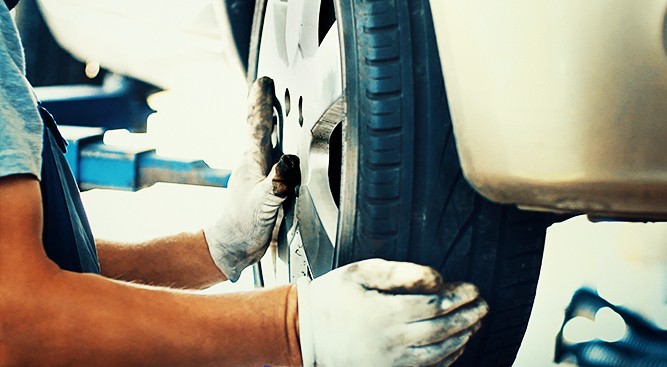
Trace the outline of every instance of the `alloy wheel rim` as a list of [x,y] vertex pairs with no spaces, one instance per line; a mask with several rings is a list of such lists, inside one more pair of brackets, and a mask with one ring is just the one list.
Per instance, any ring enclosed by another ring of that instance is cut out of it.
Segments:
[[[277,279],[278,282],[290,281],[301,275],[319,276],[333,268],[338,228],[341,172],[336,167],[340,167],[345,149],[341,131],[345,117],[346,107],[343,91],[343,68],[341,64],[341,49],[337,22],[323,24],[320,1],[290,0],[268,0],[266,4],[257,61],[257,77],[268,76],[274,80],[277,100],[276,116],[277,126],[275,140],[285,154],[295,154],[300,157],[302,182],[296,198],[285,211],[288,227],[279,239],[278,246],[288,247],[277,251],[288,254],[282,258],[273,254],[272,265],[287,267],[292,279]],[[320,27],[328,29],[321,32]]]

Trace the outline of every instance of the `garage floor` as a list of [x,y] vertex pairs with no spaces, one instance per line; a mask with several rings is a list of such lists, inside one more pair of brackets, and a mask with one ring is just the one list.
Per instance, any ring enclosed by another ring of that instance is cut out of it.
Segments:
[[[555,337],[563,321],[563,312],[575,290],[583,286],[597,288],[601,296],[615,304],[621,304],[638,312],[667,329],[667,223],[647,224],[625,223],[590,223],[581,215],[549,228],[541,277],[536,301],[528,330],[514,367],[557,366],[552,362]],[[101,237],[123,240],[139,240],[156,235],[196,229],[213,218],[217,207],[225,194],[225,189],[166,184],[159,184],[135,193],[106,190],[93,190],[82,194],[94,232]],[[212,288],[210,292],[223,292],[253,288],[251,271],[246,271],[235,285],[228,282]],[[605,333],[605,326],[596,327],[597,332]]]

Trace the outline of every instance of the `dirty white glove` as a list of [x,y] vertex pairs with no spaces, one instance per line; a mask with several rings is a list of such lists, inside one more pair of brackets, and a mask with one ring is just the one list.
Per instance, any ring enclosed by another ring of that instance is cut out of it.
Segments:
[[212,259],[221,271],[232,281],[238,280],[242,270],[260,260],[268,248],[280,205],[299,183],[300,179],[299,158],[292,155],[282,156],[279,162],[271,169],[271,135],[273,127],[273,116],[274,86],[270,78],[261,78],[254,83],[250,89],[248,119],[249,144],[238,167],[233,171],[228,184],[229,193],[226,201],[222,203],[221,214],[215,222],[203,229]]
[[336,367],[351,366],[450,366],[463,352],[463,348],[473,333],[479,329],[481,320],[489,310],[474,286],[466,283],[444,284],[439,274],[430,268],[410,263],[373,259],[351,264],[333,271],[310,282],[306,277],[297,281],[300,340],[304,366]]

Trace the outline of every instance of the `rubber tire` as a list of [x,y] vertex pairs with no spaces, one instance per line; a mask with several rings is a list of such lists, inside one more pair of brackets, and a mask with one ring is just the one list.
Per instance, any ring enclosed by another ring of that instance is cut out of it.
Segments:
[[[353,195],[355,209],[339,213],[339,221],[353,215],[353,233],[342,233],[351,240],[338,241],[335,265],[340,266],[359,260],[376,257],[394,260],[406,260],[431,266],[439,270],[447,281],[468,281],[477,285],[491,309],[482,329],[473,339],[456,366],[510,366],[514,360],[524,334],[532,307],[541,265],[546,229],[555,220],[551,215],[521,211],[513,207],[495,204],[480,196],[468,183],[462,173],[457,152],[428,0],[335,0],[336,16],[343,45],[347,118],[344,122],[347,135],[357,135],[357,186],[347,192],[341,184],[342,196]],[[259,0],[255,8],[254,31],[251,37],[249,80],[254,80],[259,38],[265,3]]]
[[338,266],[372,257],[411,261],[431,266],[439,270],[447,281],[467,281],[476,284],[492,309],[482,328],[456,366],[510,366],[514,360],[526,329],[533,303],[542,260],[546,229],[553,221],[550,215],[520,211],[514,207],[495,204],[480,196],[468,183],[462,173],[458,157],[428,0],[340,1],[339,14],[353,14],[337,18],[345,31],[346,93],[349,119],[357,119],[359,145],[354,240],[350,246],[338,250]]

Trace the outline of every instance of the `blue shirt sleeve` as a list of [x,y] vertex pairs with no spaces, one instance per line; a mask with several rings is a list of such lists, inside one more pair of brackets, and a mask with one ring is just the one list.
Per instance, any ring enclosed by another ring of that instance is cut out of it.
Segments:
[[42,132],[42,123],[36,105],[36,101],[30,85],[25,76],[25,65],[23,51],[17,29],[4,2],[0,2],[0,177],[16,174],[31,174],[40,179],[41,168]]

